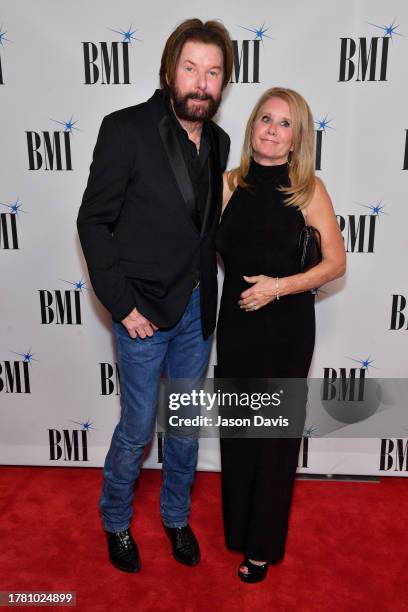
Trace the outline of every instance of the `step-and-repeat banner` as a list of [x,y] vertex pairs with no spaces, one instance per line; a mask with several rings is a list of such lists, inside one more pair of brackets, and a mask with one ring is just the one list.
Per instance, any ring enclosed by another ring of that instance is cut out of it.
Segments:
[[[120,386],[108,314],[97,301],[89,281],[76,230],[76,220],[101,120],[109,112],[147,100],[158,86],[158,71],[164,42],[179,22],[187,18],[220,19],[230,32],[234,47],[234,69],[217,120],[233,139],[229,167],[238,163],[246,121],[253,105],[265,89],[280,85],[298,90],[310,104],[316,124],[316,169],[331,195],[347,251],[347,276],[321,288],[316,298],[317,335],[311,377],[342,378],[347,382],[365,377],[398,378],[407,377],[408,298],[407,260],[408,104],[406,70],[408,54],[408,5],[402,0],[307,1],[295,0],[289,3],[261,0],[228,2],[184,0],[147,4],[126,0],[111,2],[69,0],[3,0],[0,9],[0,171],[0,265],[2,282],[0,332],[0,462],[5,464],[102,466],[120,408]],[[318,438],[312,427],[304,436],[299,461],[299,473],[408,475],[407,423],[407,430],[393,438]],[[201,440],[199,469],[219,470],[219,455],[217,439]],[[155,437],[145,466],[160,467],[161,441]],[[214,349],[208,376],[217,359]]]

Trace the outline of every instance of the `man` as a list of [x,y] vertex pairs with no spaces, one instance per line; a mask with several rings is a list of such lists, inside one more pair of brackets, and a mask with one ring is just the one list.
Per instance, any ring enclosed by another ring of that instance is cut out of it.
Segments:
[[[121,413],[104,466],[104,479],[100,503],[111,563],[120,570],[134,573],[140,569],[139,551],[129,529],[134,484],[139,474],[144,448],[151,439],[156,419],[158,383],[162,370],[167,377],[193,379],[205,377],[216,316],[217,287],[214,237],[219,218],[222,193],[222,177],[229,151],[229,136],[210,120],[217,110],[232,70],[232,44],[226,29],[218,22],[192,19],[184,22],[170,35],[163,52],[160,71],[161,86],[147,102],[111,113],[103,119],[95,148],[89,177],[77,221],[80,238],[95,293],[111,314],[121,381]],[[199,545],[188,523],[190,495],[197,460],[198,444],[196,437],[166,436],[163,457],[163,482],[160,495],[161,516],[176,560],[187,565],[196,565],[200,557]]]

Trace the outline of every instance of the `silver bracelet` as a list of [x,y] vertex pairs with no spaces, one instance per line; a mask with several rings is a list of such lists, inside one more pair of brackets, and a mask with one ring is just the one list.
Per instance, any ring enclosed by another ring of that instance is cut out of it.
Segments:
[[279,277],[276,277],[275,280],[275,286],[276,300],[279,300]]

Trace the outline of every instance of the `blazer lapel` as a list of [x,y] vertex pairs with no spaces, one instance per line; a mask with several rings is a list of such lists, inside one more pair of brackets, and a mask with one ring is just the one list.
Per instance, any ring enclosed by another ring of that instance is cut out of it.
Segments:
[[192,213],[195,208],[195,196],[192,183],[186,166],[184,160],[182,152],[176,137],[171,127],[170,118],[165,114],[159,122],[159,131],[168,159],[188,212],[189,217],[193,226],[196,227],[192,219]]
[[213,200],[213,179],[214,175],[213,164],[213,157],[210,151],[208,158],[208,190],[206,202],[204,212],[200,234],[202,237],[205,233],[207,228],[210,223],[211,214],[213,208],[212,204]]
[[214,214],[216,217],[220,207],[219,190],[220,190],[221,170],[219,160],[219,145],[218,140],[210,125],[209,130],[211,147],[208,158],[209,186],[208,192],[201,230],[201,236],[203,236],[210,228],[214,220]]

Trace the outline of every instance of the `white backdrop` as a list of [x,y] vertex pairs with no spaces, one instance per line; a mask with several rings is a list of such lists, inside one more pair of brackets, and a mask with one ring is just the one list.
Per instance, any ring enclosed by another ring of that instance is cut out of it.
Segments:
[[[316,348],[310,376],[322,377],[334,368],[338,376],[360,375],[363,368],[367,377],[406,378],[407,313],[406,236],[408,209],[405,201],[408,171],[407,134],[408,126],[406,72],[408,48],[408,5],[402,0],[307,1],[277,2],[262,0],[225,2],[185,0],[152,3],[51,0],[3,0],[0,9],[0,169],[0,264],[2,283],[0,333],[0,461],[5,464],[101,466],[119,413],[119,397],[115,377],[103,386],[100,372],[114,371],[115,363],[109,316],[93,294],[78,239],[75,224],[101,119],[111,111],[145,101],[158,86],[158,72],[163,45],[174,27],[186,17],[221,18],[238,49],[233,82],[228,88],[217,120],[233,139],[229,168],[238,162],[245,124],[252,106],[265,89],[277,85],[296,88],[310,103],[322,149],[318,172],[330,192],[348,250],[347,277],[323,287],[316,301],[317,331]],[[299,462],[300,473],[408,475],[407,441],[401,431],[401,439],[322,439],[306,436]],[[219,470],[218,440],[201,440],[199,469]],[[161,467],[156,439],[145,466]],[[103,63],[103,52],[113,67],[109,78]],[[114,74],[115,52],[118,71]],[[214,351],[210,363],[217,363]]]

